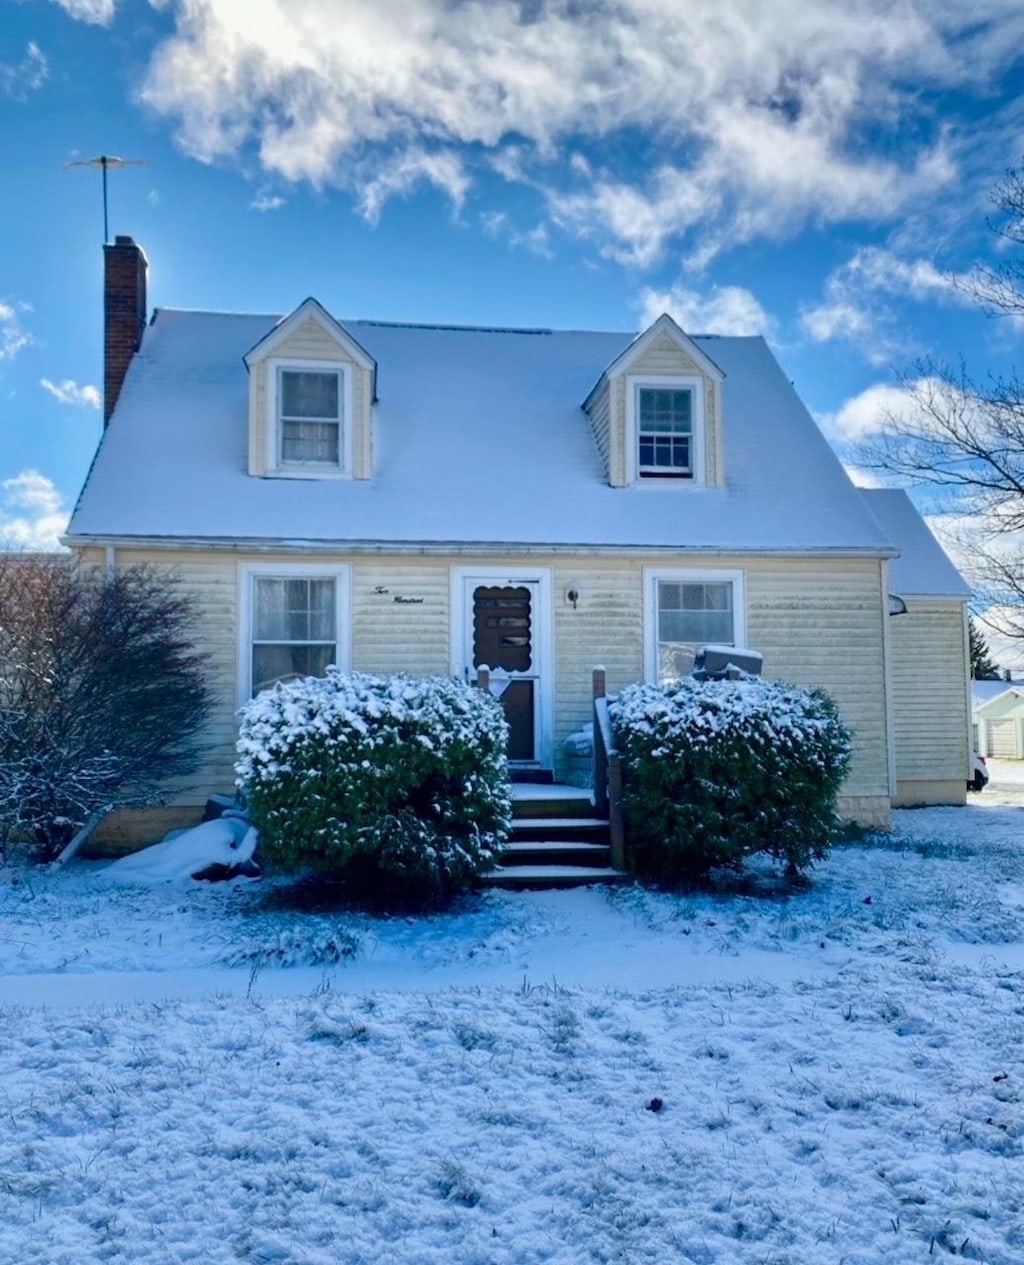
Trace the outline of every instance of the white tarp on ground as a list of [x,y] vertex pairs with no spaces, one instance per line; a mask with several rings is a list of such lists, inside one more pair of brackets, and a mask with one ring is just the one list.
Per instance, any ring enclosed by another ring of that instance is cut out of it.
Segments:
[[151,883],[194,877],[212,866],[237,867],[251,859],[257,843],[257,833],[242,818],[225,816],[171,836],[161,842],[115,861],[105,869],[102,876],[112,881],[128,883]]

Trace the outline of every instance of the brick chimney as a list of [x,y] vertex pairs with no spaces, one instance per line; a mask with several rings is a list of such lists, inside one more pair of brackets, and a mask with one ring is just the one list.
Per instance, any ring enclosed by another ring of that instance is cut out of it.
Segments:
[[148,263],[142,250],[131,237],[118,235],[112,244],[104,244],[104,426],[108,422],[116,404],[132,357],[139,349],[147,319],[147,297],[146,292]]

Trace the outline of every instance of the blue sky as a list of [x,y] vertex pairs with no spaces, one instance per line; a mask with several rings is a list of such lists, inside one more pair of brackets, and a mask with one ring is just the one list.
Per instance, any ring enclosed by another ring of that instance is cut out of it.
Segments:
[[285,313],[313,293],[338,317],[633,330],[668,309],[690,333],[764,333],[806,402],[844,453],[901,400],[897,377],[924,356],[967,359],[975,373],[1010,371],[1021,330],[978,314],[951,280],[998,256],[998,240],[986,226],[991,187],[1024,154],[1024,7],[1019,0],[771,0],[185,0],[0,0],[0,234],[0,536],[31,546],[52,545],[78,490],[100,434],[102,217],[99,173],[62,164],[103,153],[147,160],[110,176],[111,233],[131,233],[150,255],[153,305]]

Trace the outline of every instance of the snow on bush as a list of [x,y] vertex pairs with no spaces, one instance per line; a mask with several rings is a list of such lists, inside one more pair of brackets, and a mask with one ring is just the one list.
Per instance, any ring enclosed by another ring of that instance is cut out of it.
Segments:
[[624,773],[624,795],[631,860],[637,870],[668,883],[698,877],[717,867],[740,868],[747,857],[761,852],[783,861],[795,873],[823,856],[836,828],[835,799],[848,767],[851,740],[831,699],[823,693],[747,676],[737,681],[679,681],[663,687],[640,683],[624,690],[612,712]]
[[493,864],[495,851],[508,835],[511,810],[506,767],[507,726],[499,704],[487,693],[453,679],[347,674],[330,667],[326,678],[308,678],[277,686],[251,700],[244,708],[236,764],[237,783],[247,796],[252,821],[259,829],[262,856],[288,870],[308,868],[343,878],[356,890],[378,899],[429,903],[464,888]]

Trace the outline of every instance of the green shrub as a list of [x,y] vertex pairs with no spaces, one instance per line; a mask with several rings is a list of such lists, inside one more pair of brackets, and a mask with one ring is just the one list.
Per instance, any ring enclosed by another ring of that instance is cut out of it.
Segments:
[[835,800],[848,766],[851,738],[826,694],[751,677],[735,681],[679,681],[663,688],[642,683],[626,689],[613,709],[617,745],[622,755],[628,848],[631,864],[641,873],[667,883],[696,879],[719,867],[739,869],[750,855],[763,852],[784,862],[792,874],[823,856],[837,827]]
[[429,904],[457,892],[490,867],[511,826],[506,764],[507,724],[493,696],[454,679],[346,674],[330,667],[326,678],[308,678],[277,686],[249,701],[243,712],[235,773],[260,836],[261,854],[286,871],[312,870],[344,880],[354,891],[378,903]]

